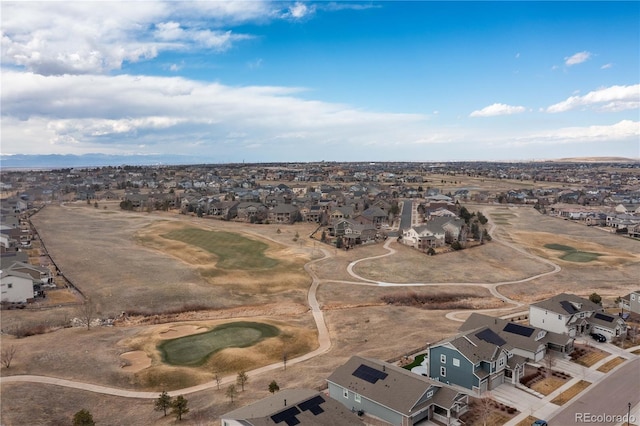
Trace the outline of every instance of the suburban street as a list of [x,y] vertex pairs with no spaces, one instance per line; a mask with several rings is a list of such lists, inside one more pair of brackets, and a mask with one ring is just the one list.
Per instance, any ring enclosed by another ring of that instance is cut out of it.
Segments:
[[[600,416],[626,416],[628,411],[628,403],[631,403],[631,412],[635,419],[632,423],[637,425],[639,420],[638,405],[640,401],[640,358],[634,358],[623,366],[609,374],[591,388],[584,394],[567,405],[557,414],[548,420],[551,425],[578,425],[582,424],[599,425],[626,425],[626,423],[616,418],[608,419]],[[585,416],[592,416],[599,421],[585,420]]]

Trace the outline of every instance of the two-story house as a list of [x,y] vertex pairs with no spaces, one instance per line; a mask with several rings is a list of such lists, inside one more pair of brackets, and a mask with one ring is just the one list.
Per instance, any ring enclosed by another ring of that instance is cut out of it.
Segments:
[[516,376],[520,375],[524,364],[526,360],[522,357],[515,355],[511,346],[501,337],[487,326],[477,329],[467,331],[439,342],[429,347],[428,352],[428,361],[429,377],[442,383],[455,384],[471,390],[479,394],[485,391],[493,389],[505,382],[505,373],[507,369],[518,372]]
[[512,347],[511,353],[518,355],[530,361],[537,362],[543,359],[548,349],[564,353],[570,353],[573,349],[573,339],[565,334],[561,334],[548,331],[541,328],[517,323],[504,319],[485,315],[477,313],[472,313],[459,329],[461,332],[469,331],[483,327],[488,327],[507,342],[508,345]]
[[621,298],[619,307],[624,310],[632,312],[640,315],[640,290],[632,292]]
[[609,340],[626,334],[626,325],[622,319],[605,313],[601,306],[588,300],[572,294],[562,293],[551,298],[530,305],[529,314],[529,321],[531,325],[549,331],[575,337],[595,332],[602,334]]
[[358,356],[354,356],[335,370],[327,380],[330,397],[342,403],[346,408],[374,420],[366,423],[377,424],[381,420],[392,425],[410,426],[427,419],[439,421],[448,425],[468,410],[468,395],[442,383],[437,382],[386,362]]

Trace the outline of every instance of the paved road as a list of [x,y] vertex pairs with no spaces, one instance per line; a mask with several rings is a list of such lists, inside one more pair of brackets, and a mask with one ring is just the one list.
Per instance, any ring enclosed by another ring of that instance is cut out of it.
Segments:
[[[603,421],[585,421],[586,412],[594,416],[625,416],[628,411],[628,402],[632,407],[632,414],[637,418],[632,423],[638,424],[638,414],[637,406],[640,401],[640,358],[635,358],[610,374],[594,385],[584,394],[566,406],[557,414],[548,420],[550,425],[560,425],[564,426],[588,424],[593,425],[609,425],[624,424],[620,418],[609,418],[595,419]],[[582,422],[578,416],[583,415]]]

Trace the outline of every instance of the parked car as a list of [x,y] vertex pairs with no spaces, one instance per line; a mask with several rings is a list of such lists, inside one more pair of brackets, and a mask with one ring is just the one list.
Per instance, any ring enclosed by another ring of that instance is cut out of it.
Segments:
[[590,334],[593,339],[599,342],[606,342],[607,340],[605,336],[599,333],[592,333]]
[[531,426],[548,426],[548,423],[544,420],[537,420],[531,424],[533,425]]

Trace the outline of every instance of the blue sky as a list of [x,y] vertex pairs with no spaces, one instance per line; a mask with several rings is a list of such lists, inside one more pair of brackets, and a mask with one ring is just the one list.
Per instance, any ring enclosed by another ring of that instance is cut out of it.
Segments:
[[340,161],[381,161],[530,160],[594,156],[640,157],[640,2],[362,2],[174,1],[168,2],[2,2],[2,155],[23,154],[197,155],[203,162]]

